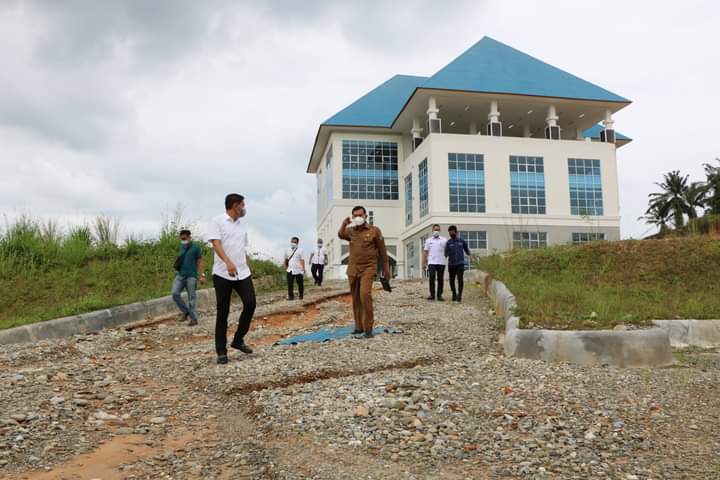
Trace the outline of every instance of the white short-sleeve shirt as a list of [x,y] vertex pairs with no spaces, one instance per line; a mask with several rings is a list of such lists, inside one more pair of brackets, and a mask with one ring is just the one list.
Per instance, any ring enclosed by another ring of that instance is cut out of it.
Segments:
[[288,263],[287,272],[288,272],[294,275],[298,275],[303,273],[302,261],[303,259],[303,252],[302,248],[298,247],[296,249],[288,248],[285,253],[285,259],[288,260],[289,259]]
[[228,273],[227,266],[223,260],[215,253],[212,273],[228,280],[242,280],[251,276],[251,272],[247,263],[248,234],[240,219],[234,220],[227,214],[222,214],[212,219],[208,228],[208,241],[216,240],[220,240],[224,252],[237,268],[237,276],[233,277]]
[[321,265],[325,264],[326,254],[327,256],[326,251],[324,247],[317,247],[317,246],[313,249],[312,264]]
[[441,236],[437,238],[433,237],[430,237],[426,240],[424,249],[428,254],[428,265],[446,265],[445,250],[447,239]]

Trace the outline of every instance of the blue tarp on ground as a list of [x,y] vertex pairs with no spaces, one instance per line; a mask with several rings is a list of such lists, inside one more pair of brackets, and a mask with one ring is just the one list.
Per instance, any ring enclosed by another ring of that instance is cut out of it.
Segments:
[[[286,338],[278,342],[279,345],[292,345],[307,342],[323,342],[341,339],[352,335],[354,327],[340,327],[338,328],[324,329],[309,333]],[[384,333],[395,333],[396,329],[389,327],[376,327],[373,331],[374,336]]]

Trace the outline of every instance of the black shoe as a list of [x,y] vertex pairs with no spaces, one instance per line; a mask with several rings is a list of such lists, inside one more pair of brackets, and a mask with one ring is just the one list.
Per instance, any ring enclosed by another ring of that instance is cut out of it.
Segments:
[[439,296],[437,297],[437,301],[445,301],[443,297]]
[[366,331],[368,332],[364,332],[364,337],[367,338],[372,338],[374,335],[372,331]]
[[304,296],[303,298],[303,295],[300,295],[299,298],[301,300],[303,300]]
[[217,360],[217,364],[226,364],[228,363],[228,359],[227,355],[218,355]]
[[361,334],[365,332],[362,330],[354,329],[356,330],[353,330],[352,334],[355,335]]
[[435,299],[435,297],[434,296],[431,296],[427,297],[427,300],[432,301],[436,300]]
[[294,297],[287,297],[288,302],[289,301],[293,301],[294,299]]
[[458,296],[456,301],[459,303],[461,303],[461,298],[462,297]]
[[189,314],[183,314],[178,318],[178,322],[184,322],[188,320],[189,316]]
[[452,297],[452,301],[457,301],[458,299],[457,295],[455,294],[453,294]]
[[186,325],[189,326],[196,326],[198,325],[198,321],[196,320],[192,320]]
[[253,351],[248,345],[243,342],[244,343],[237,344],[233,342],[231,345],[232,348],[239,350],[244,353],[249,354],[253,353]]

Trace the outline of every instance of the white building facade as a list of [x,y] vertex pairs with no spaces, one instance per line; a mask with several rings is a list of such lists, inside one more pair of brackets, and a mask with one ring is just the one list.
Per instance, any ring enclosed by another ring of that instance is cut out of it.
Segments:
[[349,245],[335,234],[344,218],[350,215],[352,207],[362,204],[368,211],[371,222],[382,229],[395,274],[402,278],[421,277],[422,246],[433,224],[456,225],[474,253],[480,255],[516,248],[534,248],[557,244],[620,239],[620,213],[616,149],[631,140],[615,131],[613,114],[628,105],[630,101],[486,37],[432,77],[395,76],[320,125],[307,171],[317,176],[317,236],[324,239],[329,256],[326,273],[329,278],[344,278]]

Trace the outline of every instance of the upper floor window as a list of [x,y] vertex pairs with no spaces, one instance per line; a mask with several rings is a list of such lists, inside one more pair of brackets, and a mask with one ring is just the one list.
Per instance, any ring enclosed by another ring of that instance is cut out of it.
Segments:
[[405,196],[405,222],[406,226],[413,224],[413,218],[412,211],[413,207],[412,202],[413,202],[412,189],[412,173],[410,173],[404,178]]
[[485,212],[485,190],[484,159],[482,154],[460,153],[448,153],[449,191],[449,204],[451,212],[474,212],[481,213]]
[[419,212],[420,218],[427,216],[429,213],[429,197],[428,178],[427,157],[419,165],[418,172],[419,170]]
[[547,246],[547,232],[513,232],[513,248],[539,248]]
[[343,140],[342,144],[343,170],[343,199],[395,200],[399,200],[398,161],[398,154],[397,143],[377,141],[353,140]]
[[587,243],[588,242],[605,240],[605,234],[598,232],[572,232],[572,243],[575,244]]
[[511,209],[512,213],[526,214],[546,214],[546,204],[544,174],[544,165],[542,157],[510,156],[510,163],[511,187]]
[[602,187],[600,169],[600,161],[596,159],[574,159],[568,159],[568,166],[570,193],[571,215],[594,216],[603,216]]

